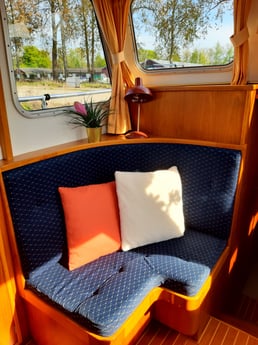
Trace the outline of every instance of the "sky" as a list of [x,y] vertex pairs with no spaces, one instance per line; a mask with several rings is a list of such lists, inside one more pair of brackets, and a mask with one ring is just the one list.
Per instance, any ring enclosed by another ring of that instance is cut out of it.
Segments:
[[[223,46],[231,45],[230,37],[233,33],[233,19],[232,12],[226,12],[223,17],[223,22],[218,29],[209,29],[208,36],[204,39],[200,39],[195,41],[191,47],[188,48],[194,49],[194,47],[201,48],[210,48],[215,47],[218,42]],[[138,40],[145,50],[146,49],[152,50],[155,45],[155,39],[150,32],[146,33],[146,32],[142,35],[138,36],[137,42]]]
[[230,37],[233,33],[233,26],[229,24],[226,24],[223,28],[210,30],[208,35],[207,38],[198,40],[195,43],[195,45],[201,48],[210,48],[215,46],[218,41],[222,46],[226,46],[227,44],[231,44]]

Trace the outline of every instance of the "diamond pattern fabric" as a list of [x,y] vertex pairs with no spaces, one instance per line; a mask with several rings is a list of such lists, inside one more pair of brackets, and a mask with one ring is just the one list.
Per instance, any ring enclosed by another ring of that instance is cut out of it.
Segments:
[[[4,172],[3,175],[23,270],[27,286],[41,296],[93,331],[101,335],[111,335],[116,331],[154,286],[164,286],[189,296],[194,296],[199,290],[224,249],[229,235],[236,187],[241,156],[240,151],[209,147],[179,144],[156,143],[136,144],[132,143],[93,148],[73,152],[30,164]],[[159,169],[166,169],[177,165],[182,180],[183,190],[183,201],[186,230],[183,237],[142,247],[126,252],[117,252],[102,257],[73,271],[67,269],[66,235],[63,211],[58,190],[59,186],[70,187],[114,181],[114,171],[151,171]]]
[[102,286],[99,289],[94,295],[79,306],[78,311],[79,316],[88,321],[88,326],[92,330],[105,336],[110,335],[115,332],[141,302],[148,293],[155,287],[161,285],[163,278],[162,276],[154,272],[142,256],[125,264],[121,270]]
[[177,292],[193,297],[199,290],[207,278],[213,266],[218,259],[225,246],[225,241],[200,232],[196,235],[196,231],[188,229],[182,241],[175,239],[146,246],[126,252],[120,251],[100,258],[73,271],[69,271],[59,263],[53,263],[31,273],[26,285],[45,298],[50,302],[70,313],[71,317],[88,327],[92,331],[102,335],[112,335],[132,312],[151,289],[156,286],[163,286]]

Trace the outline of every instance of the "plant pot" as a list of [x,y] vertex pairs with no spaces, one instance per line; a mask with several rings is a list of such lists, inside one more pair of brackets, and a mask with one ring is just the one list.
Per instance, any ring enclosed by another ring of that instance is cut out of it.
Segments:
[[91,128],[87,127],[86,129],[87,133],[88,141],[90,143],[101,141],[102,129],[102,127]]

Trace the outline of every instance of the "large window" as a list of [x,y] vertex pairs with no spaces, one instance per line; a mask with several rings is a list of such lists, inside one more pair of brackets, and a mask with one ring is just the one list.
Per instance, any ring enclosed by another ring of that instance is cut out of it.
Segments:
[[152,70],[172,68],[179,68],[222,65],[226,65],[233,61],[233,47],[230,41],[230,37],[233,33],[233,0],[133,0],[131,9],[133,26],[135,34],[135,39],[138,56],[138,60],[142,67],[147,70]]
[[110,80],[96,20],[91,0],[4,0],[5,6],[3,10],[3,20],[6,24],[6,38],[14,89],[14,93],[17,97],[17,103],[23,113],[38,113],[39,109],[42,113],[54,112],[64,106],[71,106],[75,100],[80,101],[91,99],[95,101],[107,100],[110,96]]

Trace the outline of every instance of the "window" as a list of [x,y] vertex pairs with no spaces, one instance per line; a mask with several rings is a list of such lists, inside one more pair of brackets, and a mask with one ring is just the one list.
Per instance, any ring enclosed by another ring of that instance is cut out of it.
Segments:
[[24,114],[36,112],[53,113],[60,108],[72,105],[75,100],[83,102],[90,99],[97,101],[107,100],[110,96],[110,80],[94,11],[90,0],[4,0],[5,8],[3,22],[6,22],[7,48],[9,53],[10,69],[12,73],[14,92],[20,109]]
[[139,64],[146,70],[156,70],[172,68],[172,69],[179,68],[207,66],[222,65],[226,65],[232,62],[233,58],[233,47],[230,41],[230,37],[233,33],[233,0],[142,0],[134,0],[131,7],[132,19]]

